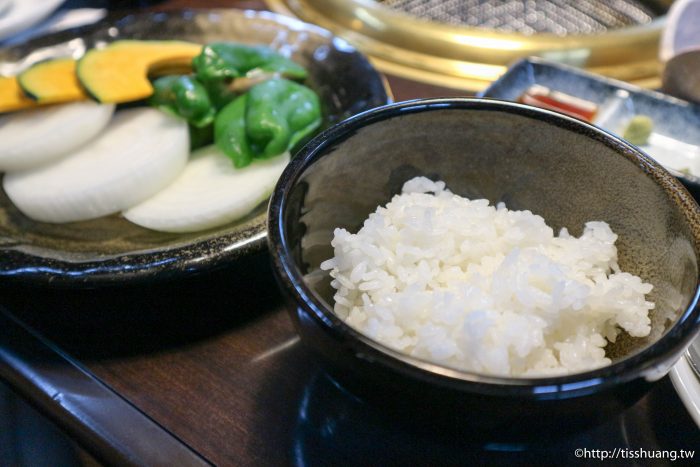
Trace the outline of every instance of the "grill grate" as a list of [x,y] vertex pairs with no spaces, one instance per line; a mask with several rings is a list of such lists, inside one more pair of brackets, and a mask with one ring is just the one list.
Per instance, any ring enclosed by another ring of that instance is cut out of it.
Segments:
[[559,35],[588,34],[599,33],[628,26],[649,23],[656,15],[653,10],[639,1],[631,0],[376,0],[387,7],[407,13],[419,18],[447,24],[485,28],[531,35],[538,33],[553,33]]

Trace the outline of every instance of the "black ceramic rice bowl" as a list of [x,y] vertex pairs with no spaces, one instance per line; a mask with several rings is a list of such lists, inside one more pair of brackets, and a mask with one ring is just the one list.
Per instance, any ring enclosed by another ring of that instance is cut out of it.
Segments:
[[[268,216],[269,244],[276,276],[289,299],[289,312],[304,342],[319,354],[337,378],[355,392],[409,415],[462,421],[484,432],[526,434],[540,428],[574,429],[603,420],[638,401],[671,367],[700,328],[698,301],[698,246],[700,242],[700,208],[678,181],[653,160],[625,142],[597,128],[566,116],[523,105],[492,100],[455,98],[420,100],[395,104],[365,112],[331,128],[310,142],[284,172],[271,199]],[[327,273],[319,270],[320,263],[334,255],[330,243],[337,226],[356,233],[370,212],[387,203],[405,181],[419,175],[444,181],[454,193],[471,198],[488,198],[492,204],[503,200],[510,209],[527,209],[542,216],[556,232],[563,226],[577,237],[588,220],[605,220],[619,236],[617,243],[620,267],[655,285],[649,299],[657,304],[650,317],[661,338],[622,339],[605,349],[613,359],[612,365],[583,373],[543,378],[508,378],[471,373],[423,361],[385,347],[354,330],[333,313],[333,293]]]

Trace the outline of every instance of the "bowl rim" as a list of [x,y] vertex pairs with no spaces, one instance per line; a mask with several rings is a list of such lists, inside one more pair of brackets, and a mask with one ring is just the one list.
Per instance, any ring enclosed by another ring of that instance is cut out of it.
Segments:
[[580,120],[555,112],[513,102],[486,98],[448,97],[411,100],[382,106],[356,115],[326,130],[307,143],[287,167],[278,181],[270,201],[268,216],[268,244],[275,273],[284,292],[328,333],[345,341],[356,354],[410,376],[426,379],[442,386],[491,394],[533,396],[539,399],[558,399],[588,394],[642,377],[652,382],[662,378],[670,368],[669,359],[680,355],[683,349],[700,330],[700,283],[696,284],[695,290],[689,304],[672,327],[658,340],[648,347],[631,356],[601,368],[573,374],[536,378],[519,378],[478,374],[431,362],[404,354],[373,340],[351,327],[334,314],[305,283],[303,275],[293,260],[287,241],[287,234],[283,219],[291,190],[304,172],[331,149],[350,137],[360,128],[402,115],[443,109],[500,111],[540,120],[594,139],[630,160],[661,187],[684,214],[693,236],[696,259],[700,259],[700,207],[677,179],[642,151],[606,131]]

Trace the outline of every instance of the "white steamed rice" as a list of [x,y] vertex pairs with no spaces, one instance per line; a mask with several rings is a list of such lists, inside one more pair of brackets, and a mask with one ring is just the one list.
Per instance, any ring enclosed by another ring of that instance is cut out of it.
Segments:
[[650,334],[649,310],[655,306],[644,298],[653,287],[632,274],[621,272],[617,262],[616,236],[606,222],[587,222],[582,237],[574,238],[564,228],[556,237],[543,218],[528,211],[510,211],[501,203],[494,207],[486,200],[468,200],[446,190],[445,183],[418,177],[406,182],[401,193],[370,215],[357,235],[340,228],[334,231],[334,257],[322,263],[321,268],[330,271],[335,292],[334,312],[351,326],[380,343],[419,358],[468,371],[505,376],[541,376],[580,372],[611,364],[603,348],[623,330],[636,338]]

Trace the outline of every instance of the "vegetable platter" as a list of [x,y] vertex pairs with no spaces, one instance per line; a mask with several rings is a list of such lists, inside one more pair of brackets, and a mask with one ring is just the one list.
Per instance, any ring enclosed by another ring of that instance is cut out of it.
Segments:
[[[269,12],[230,10],[192,10],[111,17],[98,24],[52,34],[0,52],[0,134],[7,143],[0,151],[0,170],[5,171],[0,199],[0,275],[5,279],[52,286],[87,287],[157,279],[176,278],[223,265],[264,248],[267,197],[284,165],[305,140],[315,133],[354,114],[389,102],[390,94],[384,79],[358,51],[321,28]],[[71,156],[47,161],[55,151],[69,151]],[[239,198],[229,196],[234,186]]]

